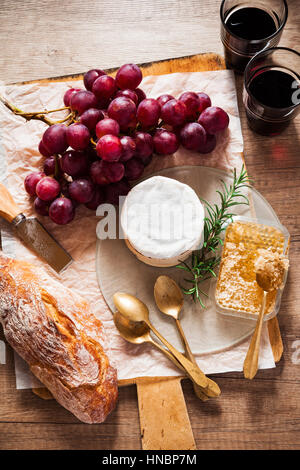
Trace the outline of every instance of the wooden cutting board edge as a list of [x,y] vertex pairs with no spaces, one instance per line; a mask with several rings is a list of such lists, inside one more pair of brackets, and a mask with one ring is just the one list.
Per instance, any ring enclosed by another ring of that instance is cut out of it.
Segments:
[[[184,56],[176,58],[165,59],[144,63],[138,64],[143,72],[143,76],[156,75],[160,75],[172,73],[195,72],[204,71],[221,70],[226,69],[224,58],[217,54],[210,52],[212,53],[206,53]],[[9,85],[38,84],[60,81],[73,81],[82,79],[84,74],[79,72],[78,74],[74,74],[36,79],[28,81],[22,81],[10,83]],[[107,74],[114,76],[116,73],[119,67],[112,67],[114,68],[104,69]]]

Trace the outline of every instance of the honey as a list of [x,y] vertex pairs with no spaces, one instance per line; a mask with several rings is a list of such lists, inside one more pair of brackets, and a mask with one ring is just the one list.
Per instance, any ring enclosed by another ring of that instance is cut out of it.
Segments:
[[275,290],[283,286],[284,275],[288,268],[289,263],[286,257],[281,254],[272,252],[264,249],[258,249],[259,256],[255,263],[256,275],[256,281],[264,291],[268,291]]
[[[271,226],[249,222],[244,222],[236,221],[229,225],[226,231],[215,296],[218,304],[223,308],[258,315],[263,297],[263,291],[258,285],[256,281],[256,272],[255,265],[256,261],[259,256],[259,250],[263,249],[278,254],[283,254],[285,241],[284,234],[279,230]],[[277,291],[274,290],[267,293],[265,314],[271,313],[274,308],[276,299]]]

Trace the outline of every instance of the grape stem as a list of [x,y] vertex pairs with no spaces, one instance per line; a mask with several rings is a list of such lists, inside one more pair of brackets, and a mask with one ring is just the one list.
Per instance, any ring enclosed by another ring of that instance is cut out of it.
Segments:
[[[54,124],[59,124],[64,123],[68,121],[72,122],[76,122],[76,115],[74,112],[70,112],[64,119],[57,121],[53,121],[48,118],[45,114],[49,114],[55,112],[62,111],[71,108],[69,107],[65,107],[53,110],[46,111],[40,112],[34,112],[30,113],[28,112],[24,112],[11,103],[2,96],[0,94],[0,101],[11,111],[16,115],[20,116],[29,121],[33,119],[42,121],[43,122],[50,126]],[[98,144],[91,138],[90,140],[94,147]],[[57,161],[56,163],[56,171],[57,169]]]
[[67,115],[69,116],[67,116],[63,119],[55,122],[56,124],[63,123],[71,119],[72,119],[73,122],[74,113],[72,112]]
[[94,141],[93,138],[90,138],[91,143],[96,147],[97,146],[97,142]]
[[49,114],[54,112],[61,111],[66,109],[70,109],[69,107],[65,107],[54,110],[45,111],[41,112],[25,112],[21,110],[7,100],[7,99],[0,95],[0,102],[1,102],[11,111],[16,115],[23,117],[24,119],[28,121],[33,120],[39,120],[45,123],[49,126],[54,125],[52,124],[62,123],[74,118],[74,113],[70,113],[67,117],[62,120],[58,121],[53,121],[48,118],[45,114]]
[[24,116],[28,115],[32,116],[44,114],[48,114],[61,111],[68,109],[70,109],[70,107],[63,107],[61,108],[60,108],[52,110],[47,110],[36,112],[21,112],[15,113],[22,116]]

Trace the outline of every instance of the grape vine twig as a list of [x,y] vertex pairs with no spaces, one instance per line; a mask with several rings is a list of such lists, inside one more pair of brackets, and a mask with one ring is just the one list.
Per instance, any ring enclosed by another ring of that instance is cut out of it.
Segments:
[[207,293],[200,288],[200,284],[212,277],[216,277],[215,268],[220,264],[220,257],[217,253],[217,249],[223,244],[221,234],[225,229],[228,222],[231,221],[234,215],[231,211],[231,207],[244,204],[249,205],[248,197],[241,193],[241,189],[245,187],[249,187],[250,180],[247,175],[244,165],[238,176],[235,168],[233,174],[233,182],[229,185],[222,180],[222,191],[217,190],[220,200],[220,205],[215,204],[213,205],[203,199],[207,211],[207,215],[204,220],[204,242],[201,249],[193,252],[190,263],[183,262],[175,267],[186,271],[191,277],[183,279],[188,285],[188,287],[182,287],[184,294],[192,297],[194,301],[199,301],[202,307],[205,307],[202,297],[208,297]]
[[7,100],[7,99],[0,95],[0,101],[11,111],[15,114],[22,117],[28,121],[33,120],[39,120],[45,123],[50,126],[54,124],[63,123],[72,120],[74,116],[73,112],[70,112],[64,119],[57,121],[53,121],[44,115],[56,112],[66,110],[70,110],[70,107],[65,107],[57,109],[51,110],[47,110],[39,112],[25,112],[21,110]]

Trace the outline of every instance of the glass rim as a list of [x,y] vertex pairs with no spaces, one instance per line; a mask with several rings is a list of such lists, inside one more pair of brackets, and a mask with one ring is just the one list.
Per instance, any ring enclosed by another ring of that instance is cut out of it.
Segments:
[[[270,48],[266,48],[260,51],[253,56],[250,60],[246,66],[244,73],[244,79],[243,81],[244,87],[249,95],[258,103],[263,107],[267,109],[274,110],[291,110],[297,107],[300,103],[291,105],[291,106],[279,108],[273,107],[266,105],[259,100],[253,95],[249,89],[248,85],[246,82],[246,77],[248,70],[253,62],[255,58],[256,59],[261,55],[278,50],[281,50],[291,52],[296,55],[300,57],[300,52],[297,51],[293,49],[286,47],[272,47]],[[295,73],[298,75],[296,72]]]
[[223,8],[226,0],[222,0],[220,7],[220,14],[221,22],[223,26],[230,35],[237,39],[241,41],[251,42],[253,44],[257,44],[263,41],[272,39],[274,37],[279,33],[281,32],[287,21],[288,15],[288,5],[286,0],[281,0],[283,4],[285,9],[285,13],[284,18],[282,23],[276,31],[271,35],[261,39],[250,40],[242,38],[231,32],[230,30],[223,19]]

